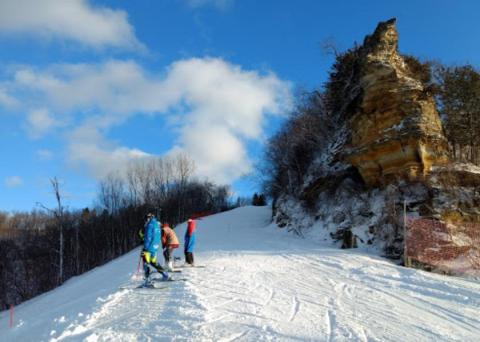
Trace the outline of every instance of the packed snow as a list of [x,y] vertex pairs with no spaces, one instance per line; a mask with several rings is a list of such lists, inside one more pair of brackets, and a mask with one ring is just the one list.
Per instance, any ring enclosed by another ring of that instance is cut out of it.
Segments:
[[[245,207],[197,220],[197,246],[194,252],[196,264],[206,268],[186,268],[172,276],[188,280],[163,283],[161,289],[123,289],[124,284],[132,284],[137,273],[140,250],[136,250],[112,262],[66,282],[63,286],[15,307],[13,327],[9,328],[9,311],[0,312],[0,341],[476,341],[480,341],[480,284],[478,280],[449,277],[400,267],[388,260],[357,250],[342,250],[325,243],[320,233],[307,235],[306,239],[300,238],[270,223],[270,209],[265,207]],[[179,225],[176,230],[179,237],[183,237],[185,225]],[[176,253],[179,257],[182,251],[177,249]]]

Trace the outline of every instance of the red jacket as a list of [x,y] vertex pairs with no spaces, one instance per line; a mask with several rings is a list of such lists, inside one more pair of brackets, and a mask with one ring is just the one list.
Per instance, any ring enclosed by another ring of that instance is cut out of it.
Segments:
[[189,219],[187,224],[187,228],[186,235],[190,236],[194,233],[195,229],[195,221],[193,219]]
[[161,240],[163,249],[164,248],[178,248],[179,246],[179,241],[173,229],[166,225],[165,224],[162,228]]

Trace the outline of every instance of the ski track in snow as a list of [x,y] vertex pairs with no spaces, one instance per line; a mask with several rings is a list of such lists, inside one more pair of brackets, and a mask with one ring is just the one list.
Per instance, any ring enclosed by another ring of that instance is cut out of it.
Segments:
[[[0,312],[0,341],[278,341],[480,341],[480,282],[472,280],[442,276],[400,267],[382,258],[357,251],[346,251],[320,245],[314,241],[300,239],[268,224],[270,213],[268,208],[246,207],[198,220],[196,260],[206,268],[182,268],[182,274],[173,274],[179,278],[187,277],[189,281],[166,283],[163,289],[120,289],[121,284],[129,283],[138,262],[138,249],[108,264],[69,281],[61,287],[20,305],[15,312],[15,327],[8,330],[8,311]],[[184,224],[177,229],[179,237],[183,236]],[[180,257],[181,250],[174,253]]]

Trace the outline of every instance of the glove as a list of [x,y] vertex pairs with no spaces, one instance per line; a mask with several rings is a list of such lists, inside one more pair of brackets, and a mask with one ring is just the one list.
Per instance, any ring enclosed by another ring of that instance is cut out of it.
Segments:
[[144,239],[144,234],[143,229],[141,229],[138,231],[138,235],[140,238],[142,242]]

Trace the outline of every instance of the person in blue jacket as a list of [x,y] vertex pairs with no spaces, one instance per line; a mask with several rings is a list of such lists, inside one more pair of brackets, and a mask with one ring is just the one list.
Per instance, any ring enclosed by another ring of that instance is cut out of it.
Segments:
[[193,247],[194,249],[196,237],[195,236],[195,222],[193,219],[189,219],[187,224],[187,228],[185,233],[184,244],[185,262],[187,265],[194,266]]
[[143,247],[141,257],[142,255],[144,269],[145,281],[146,284],[149,284],[151,280],[150,279],[151,268],[153,268],[162,274],[162,279],[166,280],[170,279],[168,273],[164,270],[162,266],[157,263],[157,259],[156,257],[160,242],[160,227],[158,222],[152,213],[148,213],[150,214],[145,215],[145,223],[142,231],[140,231],[140,235],[143,240]]

